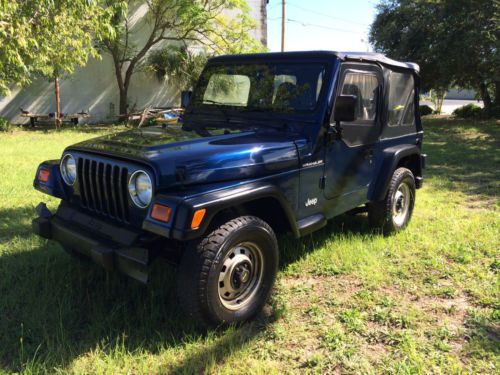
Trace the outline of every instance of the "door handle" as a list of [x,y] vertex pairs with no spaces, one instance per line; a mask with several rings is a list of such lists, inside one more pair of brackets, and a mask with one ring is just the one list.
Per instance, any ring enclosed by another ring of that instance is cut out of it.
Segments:
[[364,157],[365,159],[369,159],[373,157],[374,152],[373,149],[369,149],[364,152]]

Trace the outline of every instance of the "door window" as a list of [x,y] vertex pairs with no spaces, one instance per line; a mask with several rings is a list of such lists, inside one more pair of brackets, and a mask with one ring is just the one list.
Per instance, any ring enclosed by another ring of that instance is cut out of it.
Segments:
[[377,106],[377,96],[379,84],[377,76],[373,72],[357,71],[348,71],[345,76],[341,91],[341,95],[353,95],[357,97],[356,108],[356,118],[355,123],[368,124],[373,124],[376,118]]

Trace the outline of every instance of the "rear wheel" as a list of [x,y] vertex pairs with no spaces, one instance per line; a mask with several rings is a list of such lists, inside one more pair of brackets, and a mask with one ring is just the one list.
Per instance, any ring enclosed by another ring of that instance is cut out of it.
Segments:
[[405,228],[408,224],[412,216],[415,200],[415,181],[412,172],[406,168],[397,168],[392,177],[389,185],[387,194],[384,200],[377,202],[373,202],[369,204],[369,217],[370,223],[373,227],[381,229],[384,234],[388,235],[399,231]]
[[248,320],[255,316],[263,307],[274,283],[278,266],[278,247],[276,237],[270,226],[259,218],[251,216],[243,216],[227,222],[214,230],[202,239],[189,244],[181,260],[178,272],[177,287],[178,296],[185,311],[196,319],[208,325],[216,325],[236,323]]

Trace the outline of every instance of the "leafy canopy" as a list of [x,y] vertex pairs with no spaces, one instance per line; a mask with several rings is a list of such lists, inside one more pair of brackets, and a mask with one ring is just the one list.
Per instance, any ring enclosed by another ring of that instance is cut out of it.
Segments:
[[[103,47],[112,55],[120,96],[120,113],[125,113],[127,109],[127,94],[133,74],[146,68],[148,55],[153,51],[170,44],[176,44],[182,46],[202,46],[208,54],[233,53],[262,50],[262,44],[251,36],[249,32],[255,28],[255,22],[250,14],[250,8],[245,0],[149,0],[145,1],[135,0],[127,0],[127,12],[116,10],[112,19],[116,37],[104,40]],[[188,61],[192,63],[194,58],[179,50],[171,50],[162,54],[166,59],[162,70],[172,72],[177,68],[171,63],[174,59],[178,62]],[[138,21],[136,15],[145,12],[142,20]],[[113,6],[114,0],[106,0],[108,6]],[[196,59],[195,65],[198,66],[200,59]]]
[[113,36],[114,30],[110,23],[112,12],[109,7],[103,7],[94,0],[0,0],[0,95],[5,95],[9,93],[9,86],[13,84],[29,84],[35,75],[52,77],[66,73],[71,74],[77,66],[84,66],[90,56],[97,57],[98,53],[94,41]]
[[384,0],[377,7],[378,12],[370,31],[370,42],[374,45],[376,50],[383,52],[396,59],[415,61],[421,65],[423,89],[445,90],[452,84],[457,84],[462,87],[469,87],[477,89],[483,98],[488,94],[487,89],[500,85],[498,39],[500,35],[499,20],[500,1],[493,0]]

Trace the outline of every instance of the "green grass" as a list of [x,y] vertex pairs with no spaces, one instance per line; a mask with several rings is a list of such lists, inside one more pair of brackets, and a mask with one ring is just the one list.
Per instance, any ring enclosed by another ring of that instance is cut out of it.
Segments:
[[425,152],[429,155],[424,188],[418,192],[414,216],[408,230],[389,238],[370,232],[365,215],[338,217],[321,231],[298,241],[287,238],[279,240],[283,252],[277,285],[270,304],[255,321],[238,328],[200,332],[177,306],[173,291],[174,269],[160,262],[154,266],[152,285],[145,287],[119,274],[106,274],[100,267],[72,260],[56,245],[31,235],[30,221],[37,203],[43,199],[54,209],[58,201],[33,190],[32,182],[38,162],[59,157],[65,146],[97,135],[79,130],[47,133],[20,131],[0,135],[0,372],[53,373],[340,373],[498,373],[500,368],[500,202],[500,125],[494,122],[473,123],[442,119],[426,120]]

